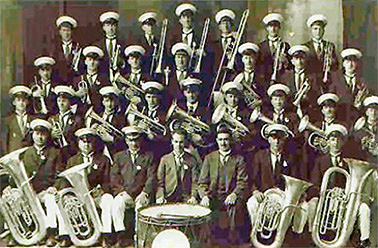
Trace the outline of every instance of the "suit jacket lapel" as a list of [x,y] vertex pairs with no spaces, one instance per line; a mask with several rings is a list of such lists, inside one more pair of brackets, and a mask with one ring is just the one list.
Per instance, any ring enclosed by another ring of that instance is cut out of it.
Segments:
[[171,174],[174,174],[169,176],[172,176],[172,180],[174,181],[176,186],[178,185],[178,180],[177,176],[178,174],[178,166],[176,164],[173,152],[171,152],[167,158],[168,162],[167,160],[167,165],[169,168],[173,173]]

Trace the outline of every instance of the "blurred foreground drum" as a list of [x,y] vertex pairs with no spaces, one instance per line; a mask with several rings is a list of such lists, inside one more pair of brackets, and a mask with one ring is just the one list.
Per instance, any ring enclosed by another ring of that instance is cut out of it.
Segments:
[[197,205],[191,205],[183,203],[179,204],[169,204],[152,206],[142,209],[138,212],[137,227],[136,233],[137,235],[137,247],[151,247],[153,239],[164,229],[170,229],[174,228],[183,232],[188,238],[192,247],[200,246],[205,244],[209,241],[210,231],[209,223],[211,216],[211,209]]

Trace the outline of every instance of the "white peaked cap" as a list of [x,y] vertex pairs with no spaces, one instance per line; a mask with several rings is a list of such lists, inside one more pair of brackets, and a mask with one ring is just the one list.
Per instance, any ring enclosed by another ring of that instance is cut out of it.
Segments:
[[324,25],[327,25],[328,21],[327,23],[327,18],[322,14],[315,14],[308,18],[307,22],[307,26],[310,27],[311,27],[311,26],[314,22],[319,21],[324,23]]
[[217,23],[219,23],[223,17],[228,17],[232,20],[234,20],[236,16],[235,17],[235,13],[232,10],[228,9],[223,9],[219,11],[218,11],[215,16],[215,19]]
[[67,16],[59,16],[61,17],[57,18],[56,22],[56,26],[59,27],[63,22],[67,22],[71,24],[74,27],[72,28],[76,28],[77,26],[77,22],[73,17]]
[[179,5],[178,5],[175,11],[175,14],[179,17],[185,10],[189,10],[193,12],[194,13],[198,12],[197,11],[197,9],[193,4],[189,3],[183,3]]
[[111,18],[116,20],[117,22],[119,19],[119,14],[113,11],[109,11],[107,12],[106,12],[100,15],[100,22],[102,23]]
[[322,105],[325,101],[330,100],[336,103],[339,101],[339,97],[336,94],[332,93],[325,93],[318,97],[317,102],[318,105]]
[[86,56],[90,53],[95,53],[100,57],[102,58],[104,56],[104,52],[99,47],[95,46],[88,46],[83,49],[83,55]]
[[283,16],[281,14],[277,13],[271,13],[267,14],[263,19],[262,21],[266,26],[269,22],[273,21],[276,21],[280,23],[281,24],[284,20]]

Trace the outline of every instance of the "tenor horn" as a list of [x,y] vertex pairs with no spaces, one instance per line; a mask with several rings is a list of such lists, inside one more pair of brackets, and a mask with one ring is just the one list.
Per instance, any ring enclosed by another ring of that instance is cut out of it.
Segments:
[[305,115],[300,121],[298,128],[299,132],[304,132],[302,131],[308,130],[312,131],[308,138],[308,142],[309,146],[324,153],[328,153],[328,140],[326,136],[324,131],[312,124],[309,120],[309,116]]
[[222,121],[223,121],[229,125],[232,130],[238,134],[238,136],[245,136],[250,132],[248,128],[241,122],[235,118],[234,118],[229,114],[228,114],[226,106],[224,104],[220,104],[215,110],[212,116],[212,122],[213,124],[217,124]]
[[[319,199],[314,220],[312,227],[312,238],[317,247],[328,248],[345,247],[353,230],[355,221],[357,217],[359,206],[361,202],[361,197],[364,186],[368,178],[374,171],[374,165],[364,161],[349,158],[345,158],[343,161],[349,166],[349,174],[345,169],[338,167],[328,168],[323,177],[322,182]],[[346,183],[345,188],[336,187],[332,188],[328,188],[330,182],[330,178],[333,173],[341,173],[346,179]],[[330,232],[334,234],[334,240],[325,240],[320,236]]]
[[20,154],[27,150],[29,147],[25,147],[10,153],[0,158],[0,164],[3,170],[12,177],[17,187],[11,189],[7,192],[3,192],[0,201],[0,208],[5,220],[14,239],[21,245],[28,246],[35,244],[42,240],[46,234],[46,227],[45,219],[46,217],[44,211],[37,195],[30,184],[31,178],[28,178],[23,161],[19,159]]
[[[102,118],[96,113],[94,112],[93,107],[93,106],[89,108],[85,115],[85,119],[87,120],[89,119],[93,119],[102,124],[97,127],[104,127],[107,132],[112,135],[115,135],[119,137],[123,137],[125,135],[120,130],[115,127],[110,123],[106,121]],[[100,130],[95,130],[98,131]]]
[[66,178],[69,181],[73,188],[66,188],[58,192],[59,198],[58,203],[57,203],[65,223],[69,230],[71,241],[77,246],[90,246],[96,243],[101,233],[100,229],[102,225],[93,199],[88,188],[88,183],[85,169],[92,164],[89,163],[83,163],[70,168],[60,173],[58,176]]
[[[251,240],[254,246],[260,248],[276,248],[281,247],[285,238],[285,234],[291,223],[292,218],[294,214],[299,208],[298,204],[301,196],[312,184],[296,178],[285,175],[283,175],[285,182],[285,192],[275,187],[264,192],[264,199],[262,203],[260,203],[257,213],[256,221],[253,226],[251,234]],[[262,244],[259,240],[266,240],[271,238],[274,231],[276,231],[275,239],[271,244],[267,245]]]

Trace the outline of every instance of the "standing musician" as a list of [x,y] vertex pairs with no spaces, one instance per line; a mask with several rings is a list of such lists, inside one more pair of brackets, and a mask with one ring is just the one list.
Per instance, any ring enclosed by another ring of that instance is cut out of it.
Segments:
[[218,145],[218,150],[212,152],[206,156],[202,166],[198,182],[199,186],[198,190],[201,201],[201,205],[212,208],[213,214],[213,224],[211,232],[214,244],[224,245],[225,244],[236,244],[242,241],[238,232],[242,231],[241,226],[243,219],[239,219],[241,216],[241,203],[243,200],[242,196],[248,184],[248,177],[246,171],[246,165],[243,157],[235,152],[232,145],[232,132],[224,125],[217,127],[216,141]]
[[34,82],[30,84],[30,88],[32,91],[32,97],[33,106],[35,114],[43,118],[48,118],[51,114],[55,114],[57,112],[56,105],[56,97],[52,90],[56,83],[52,81],[53,66],[56,62],[54,58],[46,56],[37,58],[34,62],[34,66],[38,68],[38,77],[35,77]]
[[[102,149],[104,147],[95,130],[90,128],[80,128],[75,133],[75,135],[78,139],[78,145],[79,149],[77,153],[68,160],[66,169],[70,168],[77,165],[85,163],[91,163],[85,170],[88,182],[88,186],[92,196],[94,199],[97,206],[101,208],[102,236],[102,247],[108,247],[110,240],[110,235],[112,232],[112,217],[111,213],[112,207],[113,197],[110,192],[110,176],[111,164],[109,159],[103,154]],[[67,187],[69,184],[65,181],[61,182],[61,187]],[[69,240],[68,237],[62,241],[69,247]]]
[[278,13],[269,13],[263,18],[262,22],[264,23],[267,34],[267,38],[259,44],[260,48],[260,60],[261,70],[263,74],[264,72],[266,82],[277,81],[283,82],[279,78],[285,71],[289,69],[289,59],[288,52],[290,45],[280,37],[280,32],[284,19],[282,15]]
[[99,47],[95,46],[88,46],[83,49],[83,54],[85,58],[84,62],[86,68],[85,73],[79,76],[74,79],[74,87],[77,91],[76,94],[81,100],[79,106],[78,113],[84,114],[90,106],[93,106],[96,111],[101,111],[101,98],[99,92],[100,88],[106,85],[110,84],[108,79],[106,75],[100,72],[100,64],[102,63],[102,59],[104,55],[103,51]]
[[70,87],[63,85],[57,85],[53,90],[57,96],[58,113],[50,117],[48,120],[52,126],[51,135],[57,148],[61,150],[64,161],[65,163],[70,156],[74,155],[77,151],[76,140],[74,136],[74,132],[79,128],[84,126],[84,122],[81,116],[76,115],[76,106],[72,106],[72,100],[75,96],[75,91]]
[[187,132],[181,128],[178,128],[173,130],[171,139],[172,151],[161,158],[157,173],[157,185],[156,202],[160,204],[168,202],[187,202],[191,204],[197,203],[197,182],[199,174],[199,161],[191,154],[184,150],[185,144],[187,140]]
[[7,154],[20,148],[25,147],[31,144],[32,140],[31,141],[30,123],[34,117],[31,113],[30,104],[29,106],[30,99],[32,92],[28,87],[21,85],[16,85],[9,90],[9,94],[12,98],[12,104],[14,108],[13,112],[8,116],[4,120],[5,136],[2,143],[3,147],[2,154]]
[[322,82],[321,84],[324,91],[327,89],[329,81],[329,76],[330,72],[338,70],[339,64],[334,43],[323,39],[324,34],[327,23],[327,19],[324,15],[320,14],[315,14],[308,18],[307,25],[311,30],[312,39],[304,44],[309,48],[308,63],[312,73],[316,73],[320,74],[319,83]]
[[[112,192],[116,193],[112,208],[112,216],[114,223],[114,227],[118,237],[117,244],[121,247],[132,244],[133,233],[132,226],[135,216],[135,212],[134,208],[138,208],[142,206],[146,206],[152,201],[155,194],[153,186],[156,175],[156,169],[154,164],[154,160],[152,152],[147,152],[144,145],[143,138],[143,134],[142,130],[134,126],[127,126],[122,129],[125,135],[125,139],[128,149],[115,154],[114,165],[111,169],[111,176]],[[126,215],[127,226],[123,223]]]
[[72,82],[73,74],[79,72],[80,55],[81,51],[79,45],[79,43],[73,40],[72,35],[74,29],[77,28],[78,23],[73,17],[69,16],[61,16],[57,18],[56,23],[58,30],[60,38],[59,40],[55,42],[55,45],[53,49],[53,56],[57,61],[56,67],[58,68],[59,80],[61,82]]
[[104,60],[102,64],[101,71],[108,74],[109,81],[113,81],[113,78],[116,72],[124,68],[125,66],[125,59],[122,53],[123,47],[122,43],[117,36],[117,31],[119,18],[119,14],[113,11],[109,11],[100,15],[99,19],[101,23],[104,34],[104,38],[96,42],[95,44],[102,49],[105,53]]
[[[338,124],[332,124],[327,128],[325,133],[329,148],[329,153],[322,156],[317,157],[315,161],[315,165],[310,176],[310,181],[314,184],[312,188],[309,189],[307,199],[311,199],[308,203],[308,207],[309,231],[312,232],[312,225],[316,211],[317,205],[319,200],[318,197],[320,193],[320,189],[324,175],[324,174],[328,168],[336,167],[340,167],[349,171],[343,160],[347,155],[344,149],[344,142],[348,132],[345,126]],[[360,206],[354,206],[358,208],[358,219],[360,234],[360,241],[359,245],[354,247],[370,247],[370,218],[369,197],[370,195],[368,187],[371,182],[368,182],[363,191]],[[346,184],[345,176],[335,175],[330,178],[331,182],[327,182],[333,186],[335,186],[344,188]],[[353,246],[350,242],[347,246]],[[351,225],[354,223],[345,223]],[[323,234],[327,236],[327,233]]]

